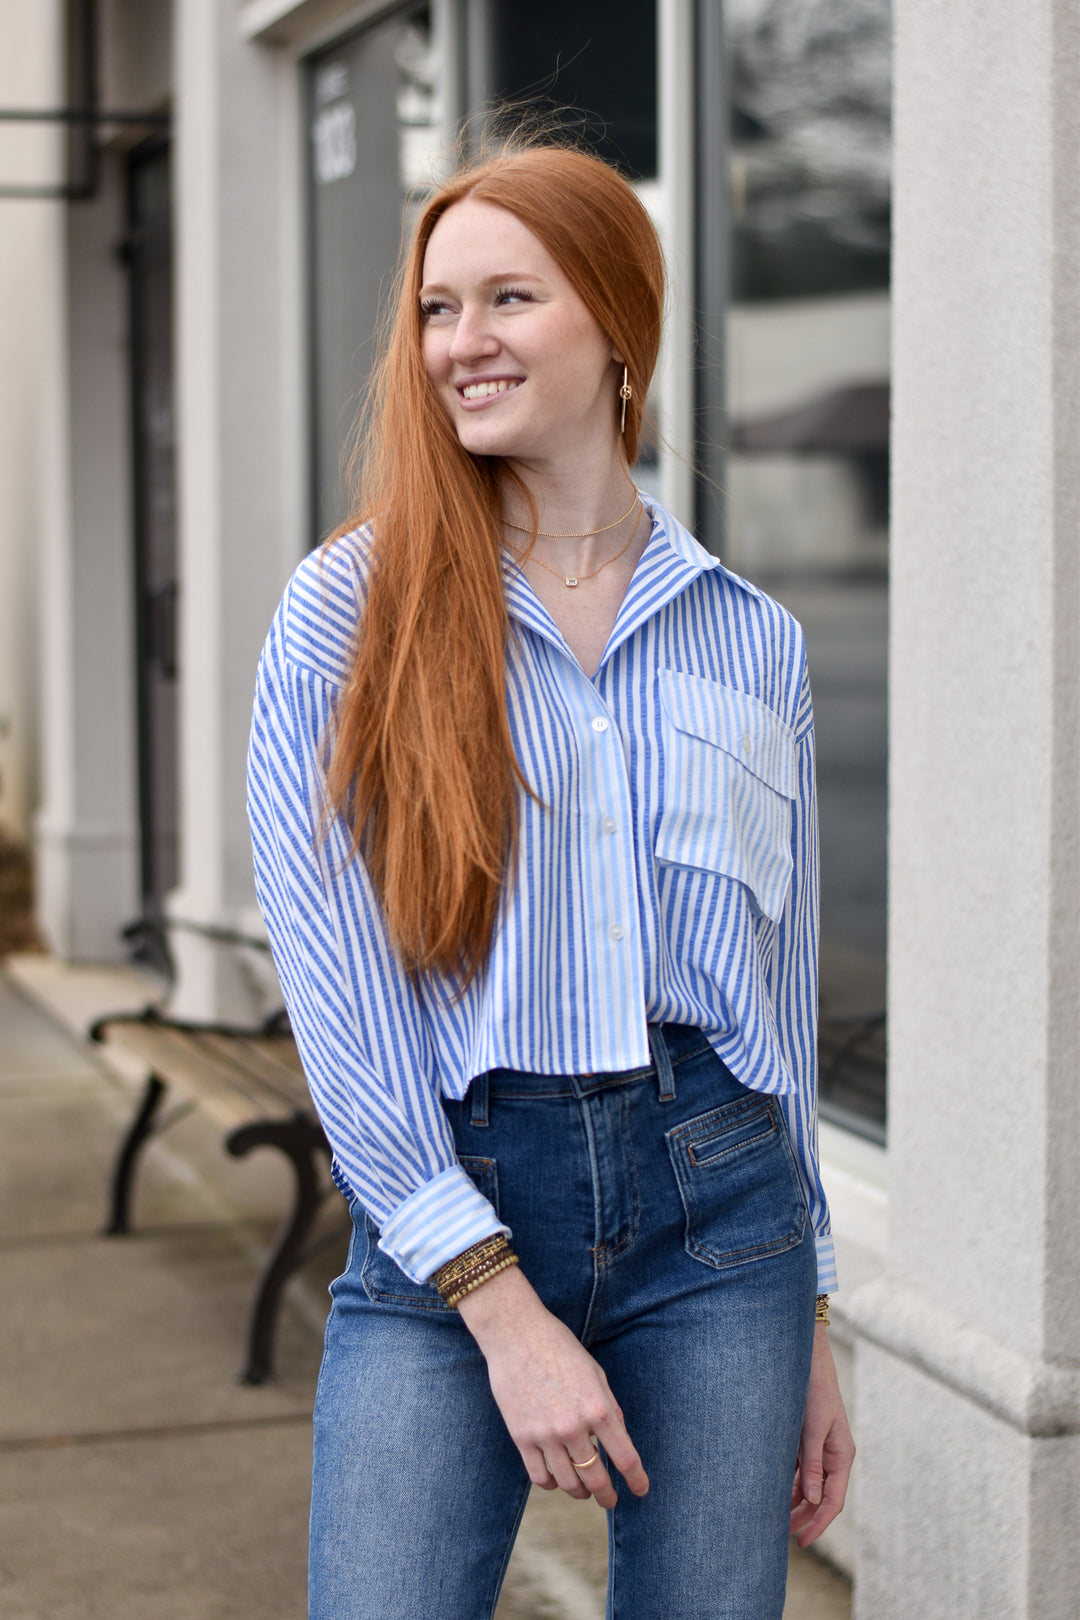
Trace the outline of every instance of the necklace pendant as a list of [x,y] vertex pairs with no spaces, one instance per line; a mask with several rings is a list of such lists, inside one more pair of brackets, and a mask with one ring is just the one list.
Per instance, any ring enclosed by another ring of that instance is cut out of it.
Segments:
[[576,588],[578,585],[578,579],[573,577],[564,576],[564,582],[567,588]]

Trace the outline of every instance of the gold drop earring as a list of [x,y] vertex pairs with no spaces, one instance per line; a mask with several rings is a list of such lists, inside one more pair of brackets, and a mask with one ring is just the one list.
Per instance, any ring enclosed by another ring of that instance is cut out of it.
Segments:
[[625,435],[626,410],[628,401],[633,398],[633,391],[628,379],[628,367],[624,363],[622,384],[619,390],[619,396],[622,402],[621,413],[620,433]]

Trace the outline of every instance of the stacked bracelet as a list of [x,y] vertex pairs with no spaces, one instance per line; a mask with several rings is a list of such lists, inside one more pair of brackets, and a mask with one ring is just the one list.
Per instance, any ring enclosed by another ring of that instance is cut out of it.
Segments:
[[828,1326],[830,1321],[829,1308],[829,1294],[820,1294],[816,1296],[815,1323],[821,1323]]
[[461,1299],[504,1270],[519,1264],[519,1258],[510,1248],[504,1234],[496,1234],[471,1247],[436,1271],[432,1279],[445,1304],[454,1308]]

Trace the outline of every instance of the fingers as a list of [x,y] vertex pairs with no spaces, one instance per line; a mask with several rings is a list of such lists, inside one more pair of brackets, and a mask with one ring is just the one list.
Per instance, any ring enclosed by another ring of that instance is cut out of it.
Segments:
[[833,1476],[828,1476],[820,1502],[816,1507],[805,1500],[792,1512],[790,1528],[800,1548],[805,1548],[818,1538],[839,1514],[844,1504],[846,1481],[834,1483]]
[[[548,1457],[548,1464],[562,1489],[570,1496],[583,1501],[593,1494],[604,1507],[614,1506],[615,1494],[607,1470],[601,1458],[599,1447],[591,1434],[567,1447],[555,1449]],[[574,1459],[580,1459],[580,1468]]]
[[642,1498],[649,1490],[649,1480],[638,1453],[625,1427],[620,1413],[618,1418],[612,1417],[597,1425],[597,1431],[609,1461],[622,1477],[633,1494]]
[[519,1445],[519,1452],[525,1465],[531,1483],[541,1489],[548,1491],[558,1489],[558,1482],[548,1468],[543,1453],[538,1448]]
[[[541,1450],[534,1448],[521,1452],[534,1485],[544,1490],[565,1490],[565,1494],[581,1503],[593,1496],[602,1508],[614,1508],[618,1498],[597,1434],[588,1434],[569,1443],[555,1443]],[[649,1488],[649,1478],[622,1422],[607,1416],[597,1423],[597,1429],[612,1429],[612,1440],[623,1463],[619,1471],[635,1495],[642,1497]],[[604,1442],[608,1462],[616,1461],[609,1446]]]
[[790,1530],[796,1536],[799,1546],[805,1548],[817,1539],[843,1509],[854,1456],[854,1446],[837,1447],[832,1456],[827,1445],[824,1452],[801,1460],[796,1473],[792,1492]]

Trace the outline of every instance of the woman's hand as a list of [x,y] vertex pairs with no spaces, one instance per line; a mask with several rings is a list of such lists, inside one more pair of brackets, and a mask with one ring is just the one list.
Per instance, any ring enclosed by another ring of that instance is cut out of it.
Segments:
[[597,1449],[597,1439],[635,1496],[648,1491],[648,1480],[602,1369],[559,1318],[548,1311],[518,1267],[496,1276],[460,1301],[458,1310],[486,1358],[492,1393],[533,1483],[545,1489],[560,1488],[582,1501],[592,1495],[604,1509],[615,1506],[616,1494],[606,1467],[598,1456],[590,1466],[577,1470],[572,1462],[585,1462]]
[[842,1510],[855,1450],[839,1387],[825,1324],[815,1326],[814,1348],[795,1479],[792,1492],[790,1529],[803,1549],[813,1542]]

